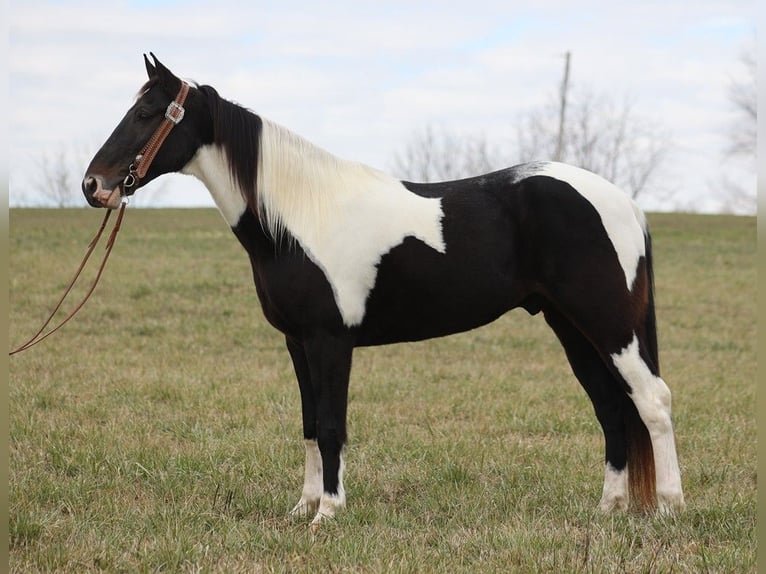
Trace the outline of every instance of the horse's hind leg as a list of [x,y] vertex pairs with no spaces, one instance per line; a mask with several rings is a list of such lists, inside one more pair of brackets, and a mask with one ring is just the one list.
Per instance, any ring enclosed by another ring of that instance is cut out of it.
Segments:
[[603,491],[599,506],[602,511],[627,510],[628,504],[627,448],[624,409],[631,406],[626,403],[620,383],[607,367],[599,354],[590,342],[568,319],[552,308],[546,308],[544,312],[545,319],[557,335],[564,349],[574,374],[590,398],[605,438],[605,473]]
[[[602,508],[609,507],[611,500],[618,508],[626,474],[630,498],[640,510],[648,510],[658,507],[661,514],[683,508],[684,503],[671,414],[671,395],[667,386],[657,373],[647,344],[640,342],[645,335],[644,329],[638,327],[631,338],[621,335],[618,339],[631,341],[616,353],[603,336],[599,342],[594,343],[558,311],[545,310],[546,319],[564,345],[573,370],[592,400],[607,441],[607,465]],[[609,330],[605,327],[596,331],[605,334]]]
[[656,494],[660,512],[665,513],[685,507],[675,443],[674,430],[671,415],[671,392],[656,370],[650,367],[651,359],[647,360],[648,353],[645,343],[641,342],[639,334],[635,334],[630,343],[620,351],[609,355],[616,369],[631,389],[630,396],[638,411],[651,437],[656,473]]

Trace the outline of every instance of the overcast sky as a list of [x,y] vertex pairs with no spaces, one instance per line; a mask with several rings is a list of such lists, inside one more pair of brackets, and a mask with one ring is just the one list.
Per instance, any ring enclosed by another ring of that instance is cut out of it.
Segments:
[[[714,212],[726,202],[720,193],[722,176],[755,189],[754,167],[724,159],[728,131],[735,117],[728,99],[729,85],[744,73],[739,57],[754,39],[754,2],[741,0],[579,1],[568,0],[439,2],[398,1],[274,2],[143,0],[118,2],[13,0],[9,7],[9,87],[11,108],[8,137],[11,205],[31,201],[40,159],[67,150],[79,174],[131,104],[146,75],[141,54],[151,51],[179,76],[216,87],[220,94],[280,123],[335,154],[392,172],[394,154],[405,146],[414,133],[430,124],[458,134],[480,135],[506,152],[511,165],[517,119],[554,97],[562,78],[565,51],[572,52],[571,88],[633,101],[634,113],[662,125],[672,137],[673,146],[658,193],[639,199],[646,210],[693,209]],[[161,178],[147,194],[153,205],[213,205],[206,190],[192,178],[176,175]]]

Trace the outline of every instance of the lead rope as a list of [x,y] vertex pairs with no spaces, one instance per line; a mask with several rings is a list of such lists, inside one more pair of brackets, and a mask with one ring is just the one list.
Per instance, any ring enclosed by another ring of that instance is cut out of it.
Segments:
[[45,334],[41,335],[58,311],[79,277],[95,247],[99,241],[111,214],[112,210],[107,210],[100,227],[89,245],[86,253],[81,263],[69,285],[48,318],[34,335],[23,344],[9,352],[9,356],[23,351],[39,343],[57,331],[62,327],[79,312],[91,295],[99,281],[115,242],[116,237],[121,225],[127,202],[124,197],[117,218],[106,245],[106,250],[96,276],[92,284],[82,300],[61,322]]

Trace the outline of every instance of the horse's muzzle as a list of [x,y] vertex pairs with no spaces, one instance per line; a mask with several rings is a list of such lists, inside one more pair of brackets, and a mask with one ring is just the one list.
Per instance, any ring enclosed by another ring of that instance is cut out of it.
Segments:
[[119,182],[111,189],[104,186],[103,178],[99,176],[88,175],[83,179],[82,186],[82,190],[85,197],[89,204],[94,207],[105,207],[111,209],[115,209],[119,207],[121,202],[121,188]]

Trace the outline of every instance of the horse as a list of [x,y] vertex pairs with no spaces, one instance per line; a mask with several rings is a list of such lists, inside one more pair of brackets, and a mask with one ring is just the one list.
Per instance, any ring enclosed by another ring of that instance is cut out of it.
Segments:
[[671,392],[659,373],[651,239],[645,216],[632,199],[610,182],[584,169],[556,162],[531,162],[465,179],[435,183],[401,181],[371,167],[337,157],[283,127],[219,95],[214,87],[181,80],[152,54],[143,56],[148,77],[129,110],[90,162],[81,185],[90,206],[114,209],[142,186],[165,173],[177,172],[194,176],[206,186],[222,216],[249,256],[255,287],[266,320],[283,335],[300,391],[306,469],[300,498],[289,513],[312,518],[312,528],[333,517],[347,504],[343,483],[348,389],[354,348],[419,341],[479,328],[516,307],[543,316],[563,347],[573,372],[590,399],[604,435],[604,485],[598,507],[605,512],[633,509],[640,513],[673,513],[685,507],[671,414]]

